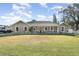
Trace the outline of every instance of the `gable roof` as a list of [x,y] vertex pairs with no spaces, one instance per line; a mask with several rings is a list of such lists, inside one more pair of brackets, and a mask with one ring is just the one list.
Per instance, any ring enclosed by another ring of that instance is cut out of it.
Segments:
[[61,22],[60,26],[70,26],[68,24],[62,23]]
[[11,25],[10,26],[20,23],[26,24],[26,23],[20,20],[21,21],[18,21],[15,23]]
[[21,23],[25,24],[29,26],[36,26],[36,25],[40,26],[42,24],[44,26],[49,26],[54,25],[52,26],[56,25],[60,25],[55,23],[54,23],[50,21],[36,21],[24,22],[20,20],[20,21],[17,22],[9,26],[12,26],[16,24]]

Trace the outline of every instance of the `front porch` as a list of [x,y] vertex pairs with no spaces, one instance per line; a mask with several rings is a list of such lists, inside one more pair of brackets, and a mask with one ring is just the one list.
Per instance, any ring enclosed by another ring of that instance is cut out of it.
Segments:
[[50,34],[55,33],[53,34],[59,33],[59,27],[57,26],[33,26],[32,29],[32,33],[39,34]]

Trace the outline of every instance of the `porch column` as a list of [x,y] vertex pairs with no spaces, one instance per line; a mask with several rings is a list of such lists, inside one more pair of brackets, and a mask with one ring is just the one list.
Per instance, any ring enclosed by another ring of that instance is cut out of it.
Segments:
[[57,28],[57,32],[58,34],[59,30],[58,26],[56,26]]

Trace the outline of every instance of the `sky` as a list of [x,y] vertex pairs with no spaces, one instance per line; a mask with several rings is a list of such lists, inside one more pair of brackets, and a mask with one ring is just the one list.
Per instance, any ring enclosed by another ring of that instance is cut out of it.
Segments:
[[61,21],[61,17],[63,17],[57,12],[60,10],[62,10],[60,9],[66,7],[70,4],[64,3],[0,3],[0,25],[10,25],[20,20],[25,21],[23,22],[27,22],[30,21],[34,19],[38,21],[53,21],[53,14],[55,14],[57,18],[58,21]]

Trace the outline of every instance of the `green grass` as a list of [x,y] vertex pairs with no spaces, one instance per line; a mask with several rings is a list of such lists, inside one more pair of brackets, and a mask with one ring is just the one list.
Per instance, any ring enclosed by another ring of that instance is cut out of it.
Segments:
[[0,55],[5,56],[79,56],[79,37],[77,36],[73,36],[59,35],[22,35],[16,36],[18,35],[14,36],[10,36],[4,37],[0,37]]

